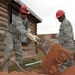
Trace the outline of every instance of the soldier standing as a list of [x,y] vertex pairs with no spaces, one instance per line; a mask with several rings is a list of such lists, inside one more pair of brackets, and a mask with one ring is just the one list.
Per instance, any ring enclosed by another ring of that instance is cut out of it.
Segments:
[[[8,60],[11,55],[13,50],[15,51],[16,56],[16,60],[20,66],[21,64],[22,66],[22,50],[21,39],[20,39],[22,35],[26,36],[24,37],[29,36],[29,38],[31,38],[35,41],[33,42],[37,42],[36,39],[39,39],[37,37],[30,34],[28,30],[29,28],[29,22],[27,18],[27,16],[29,13],[28,9],[27,11],[27,6],[21,6],[19,10],[19,14],[18,18],[9,25],[8,26],[4,34],[4,42],[6,46],[6,48],[4,52],[4,59],[5,64],[4,62],[3,69],[3,72],[8,73],[8,68],[9,64],[8,66],[9,62],[9,61],[6,60]],[[6,63],[5,61],[7,61]]]
[[[74,51],[74,41],[73,37],[74,39],[73,34],[73,29],[71,24],[69,20],[67,20],[65,16],[65,12],[62,10],[58,10],[56,13],[56,17],[59,21],[60,23],[61,21],[60,29],[59,30],[58,41],[60,44],[62,46],[70,51]],[[68,60],[60,66],[60,69],[63,70],[68,67],[73,65],[73,57],[71,56],[72,57],[68,59],[70,60]]]

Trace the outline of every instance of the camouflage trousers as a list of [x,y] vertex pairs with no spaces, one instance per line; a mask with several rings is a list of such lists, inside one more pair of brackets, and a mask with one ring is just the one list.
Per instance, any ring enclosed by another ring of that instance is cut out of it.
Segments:
[[62,72],[67,68],[71,66],[75,66],[74,62],[73,61],[73,56],[71,56],[67,61],[63,62],[64,63],[59,66],[59,71]]
[[[20,40],[15,37],[10,33],[9,32],[7,33],[6,34],[4,38],[4,42],[6,46],[4,53],[4,60],[5,64],[3,66],[3,70],[4,72],[8,72],[9,62],[10,61],[7,61],[12,54],[13,49],[15,51],[16,61],[20,64],[22,64],[22,46]],[[6,61],[8,62],[5,62]]]

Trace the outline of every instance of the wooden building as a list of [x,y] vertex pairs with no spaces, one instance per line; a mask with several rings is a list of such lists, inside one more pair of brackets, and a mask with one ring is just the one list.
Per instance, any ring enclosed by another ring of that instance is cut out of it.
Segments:
[[39,34],[38,36],[42,41],[43,38],[47,40],[57,42],[58,41],[57,36],[58,38],[58,33],[56,34]]
[[[26,5],[19,0],[0,0],[0,58],[4,57],[3,56],[3,53],[5,49],[4,42],[3,44],[2,36],[7,27],[10,23],[16,19],[19,13],[19,9],[21,5]],[[40,23],[42,21],[40,17],[33,12],[29,7],[28,9],[30,13],[28,16],[28,19],[30,23],[30,27],[32,31],[33,34],[37,34],[37,23]],[[23,51],[27,51],[25,50],[29,51],[34,51],[33,50],[35,51],[36,49],[36,43],[32,42],[29,42],[31,43],[27,46],[23,45]],[[14,54],[15,53],[11,54],[14,55]],[[30,52],[30,53],[31,53],[32,52]],[[29,55],[28,54],[28,56],[29,56]]]

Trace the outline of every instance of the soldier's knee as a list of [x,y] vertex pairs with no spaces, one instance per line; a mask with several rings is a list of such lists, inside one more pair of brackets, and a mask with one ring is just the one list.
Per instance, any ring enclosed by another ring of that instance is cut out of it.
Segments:
[[6,46],[6,50],[9,50],[7,51],[11,50],[10,51],[13,50],[13,45],[8,45]]

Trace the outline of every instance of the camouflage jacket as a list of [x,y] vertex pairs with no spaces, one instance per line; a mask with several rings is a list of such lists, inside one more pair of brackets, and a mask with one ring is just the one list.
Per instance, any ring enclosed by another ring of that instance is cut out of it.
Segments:
[[5,36],[6,34],[6,32],[10,32],[13,36],[18,38],[19,37],[22,35],[26,35],[27,31],[28,28],[30,24],[29,23],[28,19],[27,18],[24,20],[22,20],[22,19],[19,14],[18,18],[9,25],[8,26],[5,32]]
[[72,49],[73,51],[74,47],[73,36],[73,29],[70,22],[65,18],[61,24],[60,26],[58,39],[59,43],[64,47],[70,50]]

